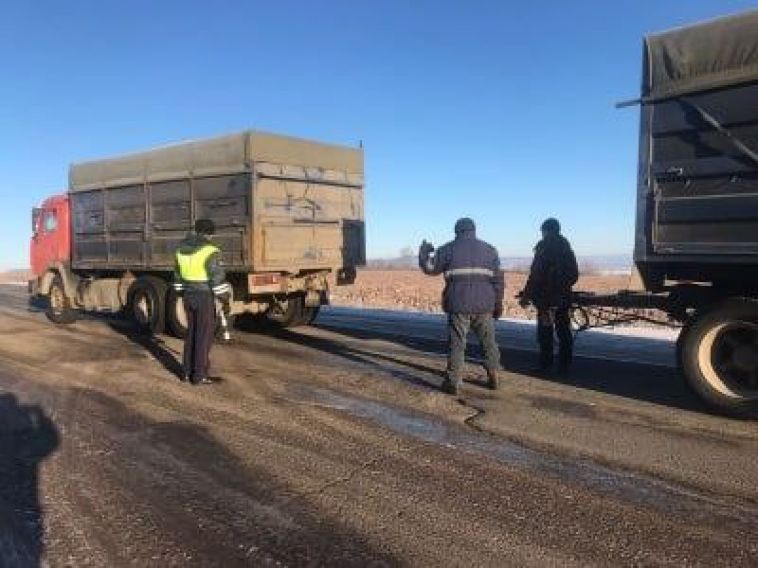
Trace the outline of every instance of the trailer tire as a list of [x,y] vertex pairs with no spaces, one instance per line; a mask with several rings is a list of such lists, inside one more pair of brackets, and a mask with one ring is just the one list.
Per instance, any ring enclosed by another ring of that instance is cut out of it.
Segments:
[[72,309],[69,298],[66,296],[64,284],[60,275],[56,274],[53,278],[46,298],[47,304],[45,312],[46,316],[52,323],[65,325],[76,322],[76,312]]
[[683,331],[681,342],[681,366],[688,383],[695,392],[711,406],[722,413],[738,417],[749,417],[758,416],[758,301],[747,299],[730,299],[706,311],[696,318]]
[[288,296],[286,301],[275,305],[266,312],[266,316],[269,321],[280,327],[287,328],[303,325],[304,321],[304,296],[301,294],[293,294]]
[[166,319],[166,300],[168,287],[165,281],[157,277],[151,276],[141,276],[130,286],[128,308],[129,314],[141,332],[151,334],[160,334],[164,332]]

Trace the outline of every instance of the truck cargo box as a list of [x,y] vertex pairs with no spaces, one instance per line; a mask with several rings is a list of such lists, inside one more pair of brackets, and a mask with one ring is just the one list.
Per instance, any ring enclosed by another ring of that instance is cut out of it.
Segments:
[[739,266],[749,271],[758,268],[758,103],[758,10],[649,36],[644,41],[637,226],[635,262],[651,288],[664,279],[693,279],[712,281],[724,274],[723,266]]
[[144,152],[72,165],[69,174],[69,191],[72,209],[72,261],[74,269],[124,269],[167,270],[172,267],[174,250],[197,218],[211,218],[217,226],[216,241],[222,246],[225,263],[230,270],[297,272],[358,266],[365,263],[363,150],[252,131],[237,134],[167,146]]

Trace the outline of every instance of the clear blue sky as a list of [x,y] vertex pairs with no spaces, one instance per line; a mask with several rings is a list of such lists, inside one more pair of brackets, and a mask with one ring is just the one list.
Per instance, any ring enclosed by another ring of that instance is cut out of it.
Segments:
[[438,243],[450,238],[455,219],[465,214],[476,219],[482,236],[497,246],[503,255],[529,254],[541,218],[558,215],[579,254],[628,253],[632,245],[638,116],[635,109],[615,110],[612,103],[638,94],[642,34],[754,7],[754,2],[733,0],[533,1],[392,0],[380,1],[93,1],[11,0],[0,7],[0,192],[3,223],[0,268],[27,265],[30,209],[47,195],[65,188],[68,163],[249,127],[342,143],[365,142],[367,165],[367,225],[369,257],[388,256],[427,237]]

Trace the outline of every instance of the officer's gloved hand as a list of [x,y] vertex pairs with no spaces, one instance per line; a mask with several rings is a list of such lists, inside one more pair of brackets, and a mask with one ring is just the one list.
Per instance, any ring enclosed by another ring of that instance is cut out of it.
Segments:
[[529,305],[529,300],[526,295],[524,291],[522,291],[516,296],[519,300],[519,306],[524,309],[526,309]]
[[495,307],[495,308],[493,312],[493,318],[495,319],[499,319],[503,316],[504,312],[504,307],[502,302],[498,302]]

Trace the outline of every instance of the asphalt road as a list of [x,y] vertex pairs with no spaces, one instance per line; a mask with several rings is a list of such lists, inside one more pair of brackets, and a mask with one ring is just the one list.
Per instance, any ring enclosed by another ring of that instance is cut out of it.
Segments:
[[324,312],[313,329],[236,331],[234,343],[213,348],[214,371],[223,379],[211,387],[186,387],[174,377],[181,342],[165,336],[151,341],[135,335],[129,323],[110,317],[86,317],[72,326],[56,327],[26,301],[24,288],[0,285],[0,565],[195,566],[231,565],[490,566],[653,565],[754,566],[758,560],[758,424],[713,416],[690,395],[671,366],[671,341],[594,335],[581,338],[576,368],[569,379],[532,376],[529,328],[499,321],[498,332],[507,370],[501,391],[484,390],[482,371],[472,364],[462,396],[454,399],[437,391],[444,362],[444,332],[441,318],[334,309]]

